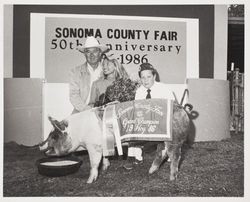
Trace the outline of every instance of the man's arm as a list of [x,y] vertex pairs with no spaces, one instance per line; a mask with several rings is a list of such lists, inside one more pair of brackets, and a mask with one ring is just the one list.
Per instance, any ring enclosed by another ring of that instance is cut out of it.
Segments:
[[72,69],[70,73],[70,86],[69,84],[70,92],[70,101],[74,108],[79,111],[83,111],[86,107],[87,106],[82,100],[80,96],[80,92],[79,79],[76,74],[75,69]]
[[88,105],[92,108],[93,108],[96,102],[97,100],[98,102],[99,97],[99,93],[97,92],[99,92],[97,88],[96,82],[95,81],[92,85],[90,96],[90,99]]

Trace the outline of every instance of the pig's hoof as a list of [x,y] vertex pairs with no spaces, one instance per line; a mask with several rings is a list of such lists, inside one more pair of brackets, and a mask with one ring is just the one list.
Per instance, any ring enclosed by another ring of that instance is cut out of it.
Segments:
[[102,166],[102,171],[106,171],[109,167],[110,166],[110,162],[106,162],[108,163],[104,163]]
[[177,174],[173,175],[170,175],[170,181],[173,181],[177,179]]
[[104,171],[108,170],[109,165],[103,165],[102,167],[102,171]]
[[87,181],[88,184],[93,183],[95,180],[96,182],[96,180],[98,176],[98,172],[92,172],[92,173],[89,177]]
[[110,161],[106,158],[103,158],[102,169],[104,171],[106,171],[110,165]]
[[160,168],[158,166],[152,165],[150,169],[149,170],[149,174],[152,174],[158,170]]
[[87,179],[87,184],[91,184],[92,183],[97,180],[96,179],[96,178],[89,177],[88,181]]
[[91,184],[93,182],[91,180],[87,180],[87,184]]

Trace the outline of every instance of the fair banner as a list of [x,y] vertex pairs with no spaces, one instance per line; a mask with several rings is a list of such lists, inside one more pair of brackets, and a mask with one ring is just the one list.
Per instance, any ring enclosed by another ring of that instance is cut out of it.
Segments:
[[132,79],[137,79],[139,66],[142,62],[150,62],[159,72],[161,81],[167,83],[184,83],[187,78],[199,78],[198,55],[198,19],[169,18],[149,17],[121,16],[97,15],[81,15],[59,14],[31,14],[31,77],[44,77],[49,82],[68,82],[70,69],[85,62],[85,58],[83,54],[76,49],[84,44],[87,36],[95,36],[101,44],[106,44],[110,50],[106,55],[112,55],[112,58],[116,58],[126,69]]
[[136,140],[155,141],[161,141],[172,140],[172,135],[171,133],[172,129],[172,124],[171,126],[172,121],[173,109],[172,104],[173,106],[173,101],[164,99],[149,99],[147,100],[138,100],[120,103],[116,105],[116,114],[120,130],[121,141],[132,141]]
[[136,100],[114,104],[106,105],[103,116],[103,150],[105,156],[109,156],[114,154],[114,138],[117,149],[119,155],[123,155],[122,142],[139,141],[172,141],[172,131],[173,109],[173,100],[161,99],[145,99],[141,100]]

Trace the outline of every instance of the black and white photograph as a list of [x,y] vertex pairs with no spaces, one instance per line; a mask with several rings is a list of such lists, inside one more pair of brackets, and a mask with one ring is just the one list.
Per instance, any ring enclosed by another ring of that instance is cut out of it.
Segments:
[[182,1],[140,1],[136,3],[131,1],[104,2],[88,1],[57,2],[3,1],[1,21],[2,54],[1,85],[2,104],[1,117],[1,150],[2,200],[25,200],[25,198],[38,197],[53,199],[57,197],[86,197],[106,200],[115,197],[134,197],[128,199],[148,199],[155,196],[157,200],[167,200],[170,196],[177,200],[201,199],[233,200],[247,200],[249,196],[247,192],[247,181],[248,144],[246,116],[247,112],[246,76],[247,66],[246,46],[248,5],[245,1]]

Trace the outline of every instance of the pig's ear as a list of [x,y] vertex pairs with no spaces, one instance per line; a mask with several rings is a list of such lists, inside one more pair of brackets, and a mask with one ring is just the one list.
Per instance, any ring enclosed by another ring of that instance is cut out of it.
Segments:
[[48,119],[51,123],[54,127],[54,124],[56,120],[49,115],[48,114]]
[[53,124],[53,122],[56,120],[49,115],[48,116],[48,120]]
[[62,132],[63,129],[61,128],[60,123],[61,122],[59,122],[55,119],[50,116],[48,116],[48,118],[51,123],[55,129],[57,129]]

